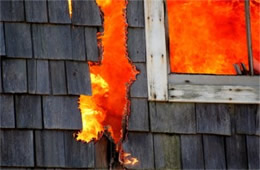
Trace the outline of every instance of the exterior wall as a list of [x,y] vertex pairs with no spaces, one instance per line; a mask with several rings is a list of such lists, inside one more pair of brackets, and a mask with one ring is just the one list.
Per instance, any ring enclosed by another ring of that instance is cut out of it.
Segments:
[[[97,48],[96,32],[101,29],[101,19],[98,14],[98,8],[94,5],[94,0],[82,1],[72,1],[74,9],[72,20],[68,15],[66,1],[16,1],[0,1],[1,16],[0,33],[0,53],[1,57],[0,72],[0,146],[1,150],[0,159],[1,169],[59,169],[64,168],[107,169],[110,163],[108,159],[112,152],[113,147],[104,136],[100,142],[87,144],[75,141],[72,134],[81,129],[81,119],[77,104],[78,94],[84,94],[91,95],[90,82],[87,61],[98,61],[99,52]],[[126,151],[139,159],[139,164],[129,169],[173,169],[177,168],[190,169],[259,169],[260,110],[258,105],[208,104],[152,102],[148,102],[147,91],[147,85],[145,39],[143,1],[139,0],[129,0],[127,12],[128,22],[128,49],[129,57],[141,72],[137,77],[137,81],[131,86],[129,95],[131,102],[131,114],[129,118],[127,138],[123,145]]]

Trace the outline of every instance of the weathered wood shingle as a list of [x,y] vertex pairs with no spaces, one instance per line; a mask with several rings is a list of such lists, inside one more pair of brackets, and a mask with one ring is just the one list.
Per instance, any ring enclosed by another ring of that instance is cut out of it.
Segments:
[[31,32],[31,28],[30,24],[18,23],[5,23],[5,31],[6,49],[6,53],[8,57],[28,58],[32,58],[32,51]]
[[51,80],[52,93],[55,95],[63,95],[67,94],[66,76],[65,73],[65,65],[64,61],[49,61],[50,64]]
[[0,21],[24,21],[24,5],[23,0],[1,0],[0,3]]
[[230,135],[231,133],[231,126],[230,115],[229,106],[226,104],[196,104],[196,108],[197,126],[197,132],[202,133],[215,134]]
[[15,127],[15,123],[14,106],[14,100],[12,95],[8,95],[0,94],[0,128],[13,128]]
[[43,23],[44,22],[48,22],[47,5],[47,4],[46,0],[36,0],[38,1],[32,0],[25,0],[25,7],[26,21],[31,22],[39,22]]
[[145,38],[145,32],[144,28],[128,28],[128,50],[129,56],[133,62],[145,62],[146,60],[146,55]]
[[162,134],[155,134],[154,137],[154,142],[155,168],[158,169],[180,169],[181,167],[180,148],[180,141],[179,136],[166,135]]
[[3,70],[2,76],[3,86],[4,92],[15,93],[23,93],[27,92],[27,78],[26,65],[26,61],[21,59],[7,59],[3,60],[2,61],[2,72]]
[[4,30],[4,26],[2,22],[0,22],[0,56],[6,55],[5,46]]
[[60,96],[43,96],[43,110],[44,124],[44,128],[49,129],[74,129],[78,130],[82,128],[81,114],[78,108],[78,97]]
[[99,61],[99,54],[97,40],[97,28],[95,27],[86,27],[85,30],[85,36],[86,48],[86,52],[88,61]]
[[196,129],[195,112],[194,104],[178,103],[159,103],[161,102],[154,103],[150,102],[150,112],[151,128],[152,132],[161,132],[182,133],[187,133],[189,134],[196,133]]
[[41,98],[40,96],[24,95],[18,95],[16,96],[15,97],[15,102],[16,118],[16,122],[17,128],[42,128],[42,115]]
[[83,94],[87,95],[91,95],[91,84],[89,70],[88,64],[85,62],[80,62],[66,61],[66,66],[67,80],[68,90],[68,94],[73,94],[78,95]]
[[85,43],[84,41],[85,41],[84,35],[85,37],[84,31],[84,27],[80,27],[74,26],[71,28],[72,34],[72,51],[73,59],[76,60],[80,60],[84,61],[86,60],[86,56]]
[[260,105],[257,106],[256,120],[256,135],[260,136]]
[[143,0],[129,0],[128,4],[127,13],[127,19],[129,26],[134,27],[144,27],[144,4]]
[[133,97],[147,97],[148,95],[147,79],[146,64],[144,63],[134,63],[134,64],[140,72],[137,76],[137,80],[135,81],[134,82],[130,88],[130,96]]
[[0,130],[0,146],[1,150],[0,155],[1,160],[0,162],[0,166],[4,166],[23,167],[29,167],[34,166],[34,149],[33,136],[33,132],[28,130],[29,131],[15,130]]
[[49,20],[52,23],[71,23],[71,18],[70,20],[69,12],[68,1],[66,0],[48,0],[48,4]]
[[256,136],[247,136],[246,140],[247,144],[247,148],[248,162],[248,168],[251,169],[260,169],[260,137]]

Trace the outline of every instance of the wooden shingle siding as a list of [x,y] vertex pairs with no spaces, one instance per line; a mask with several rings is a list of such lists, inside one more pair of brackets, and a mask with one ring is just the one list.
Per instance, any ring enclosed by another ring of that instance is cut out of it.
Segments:
[[6,55],[5,45],[4,30],[4,26],[2,22],[0,22],[0,56],[2,56]]
[[251,169],[260,169],[260,137],[256,136],[247,136],[246,138],[247,146],[248,162],[248,168]]
[[178,136],[169,135],[159,134],[154,134],[154,144],[155,168],[158,169],[180,169],[181,167],[180,141],[180,137]]
[[3,91],[2,84],[2,60],[0,56],[0,93],[4,92]]
[[149,122],[148,117],[149,119],[148,107],[148,103],[147,99],[132,98],[131,101],[131,108],[130,106],[131,111],[128,123],[128,130],[133,131],[149,131]]
[[196,104],[196,108],[197,128],[197,132],[202,133],[215,134],[230,135],[231,133],[230,115],[229,106],[225,104]]
[[26,61],[21,59],[3,59],[2,62],[2,75],[3,87],[3,91],[9,93],[26,93],[27,91],[27,76],[26,65]]
[[95,27],[85,27],[85,36],[86,52],[88,61],[99,61],[99,53],[97,41],[97,28]]
[[49,61],[50,67],[51,76],[51,80],[52,94],[57,95],[66,95],[67,93],[67,87],[65,71],[65,62],[63,61]]
[[42,127],[42,115],[41,98],[40,96],[24,95],[16,95],[15,98],[15,104],[16,122],[17,128],[28,128],[41,129]]
[[128,54],[132,62],[144,62],[146,61],[145,56],[146,56],[145,49],[145,32],[144,28],[128,28],[128,42],[127,40],[128,48]]
[[6,50],[6,54],[8,57],[27,58],[32,58],[32,51],[31,32],[31,28],[30,24],[18,23],[5,23],[5,30]]
[[257,105],[257,109],[256,118],[256,135],[260,136],[260,105]]
[[32,0],[25,0],[25,7],[26,21],[29,22],[37,22],[41,23],[48,22],[47,4],[46,0],[36,0],[38,1]]
[[73,14],[72,17],[72,23],[76,25],[97,26],[101,26],[102,25],[101,20],[100,12],[98,7],[94,0],[75,0],[77,1],[72,1]]
[[81,116],[80,112],[78,108],[78,98],[76,95],[75,97],[69,96],[43,96],[43,112],[44,124],[44,128],[49,129],[73,129],[78,130],[82,128]]
[[67,23],[71,23],[71,21],[68,10],[68,1],[66,0],[48,0],[48,9],[50,21],[50,23],[62,23],[66,24]]
[[14,106],[14,102],[13,95],[8,95],[0,94],[0,128],[15,128],[15,123]]
[[0,3],[0,21],[24,21],[25,18],[24,13],[24,4],[23,0],[1,0]]
[[130,27],[144,27],[144,4],[143,0],[130,0],[128,1],[127,16],[127,21]]
[[28,130],[27,131],[19,130],[0,130],[0,146],[1,150],[0,155],[1,160],[0,162],[0,166],[4,166],[29,167],[33,167],[34,165],[34,153],[33,136],[33,132]]
[[86,61],[86,53],[85,44],[85,40],[84,35],[85,37],[84,27],[80,27],[75,26],[71,27],[72,41],[72,56],[73,60],[77,60]]

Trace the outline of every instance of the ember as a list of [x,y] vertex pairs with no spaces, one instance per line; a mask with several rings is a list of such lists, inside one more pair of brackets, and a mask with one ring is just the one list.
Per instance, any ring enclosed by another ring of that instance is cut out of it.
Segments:
[[[195,73],[218,74],[236,74],[232,64],[244,62],[248,67],[248,57],[246,36],[245,13],[244,0],[232,0],[228,1],[204,0],[167,0],[169,31],[170,53],[170,63],[172,72],[181,73]],[[255,6],[251,6],[252,16],[252,22],[254,53],[255,58],[259,60],[259,2],[253,1]]]
[[132,157],[130,153],[123,153],[123,158],[120,159],[124,161],[123,163],[124,165],[128,165],[129,166],[130,165],[131,166],[135,165],[139,162],[137,158]]

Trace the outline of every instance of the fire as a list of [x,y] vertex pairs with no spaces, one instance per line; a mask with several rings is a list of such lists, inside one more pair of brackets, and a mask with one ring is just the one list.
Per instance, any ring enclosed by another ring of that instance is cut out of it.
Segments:
[[137,158],[133,157],[132,157],[130,153],[123,153],[123,157],[122,161],[123,159],[123,164],[128,166],[131,165],[129,166],[134,166],[135,165],[139,162]]
[[[169,33],[170,53],[170,64],[172,72],[181,73],[195,73],[218,74],[236,74],[232,64],[244,62],[248,67],[248,56],[246,36],[245,9],[244,0],[230,0],[226,1],[220,0],[167,0]],[[259,60],[259,2],[254,1],[257,5],[258,11],[253,13],[252,14],[253,43],[258,50],[254,50],[254,56]],[[254,11],[256,7],[251,6],[252,11]]]
[[126,41],[127,37],[126,35],[127,31],[126,14],[125,14],[127,2],[124,0],[95,0],[102,11],[104,19],[103,23],[104,31],[103,33],[98,33],[98,38],[102,44],[99,44],[103,51],[101,63],[97,64],[92,62],[89,62],[92,86],[92,96],[81,95],[79,99],[79,107],[82,115],[83,129],[77,134],[77,140],[89,142],[92,140],[98,140],[101,135],[106,131],[109,132],[115,143],[118,144],[122,139],[122,125],[124,118],[128,113],[129,109],[128,92],[129,87],[134,80],[138,72],[134,66],[130,62],[127,53]]
[[[252,41],[252,43],[253,55],[256,61],[255,60],[255,64],[260,62],[260,0],[252,0],[250,1],[250,5],[251,23]],[[254,67],[260,67],[260,65],[259,64]]]
[[68,0],[68,5],[69,15],[71,19],[72,17],[72,0]]

